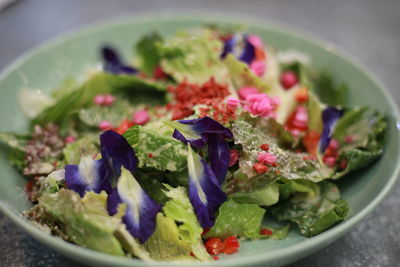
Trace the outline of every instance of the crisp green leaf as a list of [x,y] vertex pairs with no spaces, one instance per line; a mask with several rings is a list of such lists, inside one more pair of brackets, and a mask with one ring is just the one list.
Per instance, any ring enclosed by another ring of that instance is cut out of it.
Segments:
[[163,211],[166,216],[174,220],[180,224],[178,226],[180,238],[184,241],[189,242],[192,246],[192,251],[195,256],[201,260],[211,260],[210,256],[207,252],[203,244],[201,236],[203,230],[199,223],[195,214],[193,208],[187,195],[186,189],[182,187],[173,188],[165,184],[168,190],[164,193],[171,198],[163,207]]
[[163,39],[157,32],[151,32],[143,37],[136,45],[136,50],[140,63],[139,62],[140,69],[148,75],[152,76],[154,70],[159,64],[160,59],[159,52],[157,48],[160,43],[162,43]]
[[262,206],[269,206],[274,204],[278,202],[279,198],[279,188],[278,184],[274,183],[269,185],[268,185],[263,188],[259,189],[249,192],[237,192],[230,195],[229,194],[229,198],[234,200],[235,202],[239,203],[243,203],[256,204]]
[[83,157],[90,156],[92,157],[96,155],[99,151],[99,144],[98,137],[94,135],[86,135],[72,143],[67,144],[63,150],[64,157],[66,165],[67,164],[75,164],[75,165],[79,164],[81,158]]
[[232,235],[243,237],[251,239],[260,238],[260,233],[261,225],[265,212],[266,211],[255,204],[239,204],[232,200],[230,200],[223,203],[219,209],[219,213],[214,226],[210,230],[205,236],[207,238],[214,237],[218,237],[225,238]]
[[323,126],[322,115],[322,105],[312,91],[308,90],[308,101],[306,107],[307,107],[308,121],[308,130],[313,130],[319,133],[322,133]]
[[157,213],[157,221],[156,228],[153,234],[144,244],[144,246],[150,254],[151,258],[157,261],[192,261],[195,259],[190,256],[191,251],[192,247],[190,243],[181,239],[180,240],[178,227],[172,218],[166,217],[161,213]]
[[271,231],[273,233],[270,235],[260,235],[260,238],[262,238],[274,240],[282,240],[287,238],[288,237],[288,233],[290,229],[291,224],[290,223],[283,226],[279,227],[277,227],[263,226],[263,229],[267,229]]
[[213,77],[218,81],[226,81],[227,71],[220,59],[220,54],[222,50],[222,42],[212,35],[211,31],[207,30],[201,30],[197,32],[180,32],[175,36],[158,45],[159,54],[161,57],[161,65],[163,70],[174,78],[178,82],[185,80],[192,83],[203,83]]
[[127,130],[124,135],[130,145],[132,145],[136,152],[136,154],[139,160],[139,167],[150,167],[159,170],[163,170],[176,171],[180,170],[186,166],[186,157],[187,153],[185,145],[181,142],[173,138],[172,135],[163,135],[156,131],[148,128],[136,125]]
[[320,233],[346,218],[350,210],[346,201],[341,198],[338,188],[332,183],[324,181],[319,184],[319,190],[318,194],[311,196],[310,194],[298,193],[295,194],[288,200],[281,202],[272,208],[272,213],[278,220],[285,221],[289,220],[297,224],[301,234],[307,237],[310,237]]
[[311,81],[312,85],[311,89],[318,97],[321,101],[329,106],[347,106],[347,101],[348,89],[346,85],[342,84],[338,85],[334,80],[331,74],[325,72],[318,75]]

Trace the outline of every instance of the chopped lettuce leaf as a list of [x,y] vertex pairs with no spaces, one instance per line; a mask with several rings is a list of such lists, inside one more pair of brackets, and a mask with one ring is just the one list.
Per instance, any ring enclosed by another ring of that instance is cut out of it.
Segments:
[[163,103],[165,95],[165,87],[153,82],[146,81],[135,76],[129,75],[116,75],[104,73],[98,73],[94,75],[79,88],[61,97],[58,102],[42,111],[34,120],[34,122],[40,125],[44,125],[50,122],[60,124],[77,111],[92,104],[94,97],[99,94],[103,94],[124,93],[132,98],[136,103],[141,101],[148,100],[152,103]]
[[222,50],[222,42],[217,39],[209,30],[204,30],[197,32],[182,32],[160,44],[158,47],[161,60],[161,66],[163,70],[174,78],[177,82],[181,82],[184,80],[191,83],[203,83],[213,77],[219,82],[226,81],[227,71],[223,63],[221,62],[219,57]]
[[157,47],[161,42],[162,44],[163,38],[156,32],[151,32],[143,37],[136,45],[136,51],[140,62],[139,63],[140,69],[148,75],[152,76],[154,70],[159,64],[160,58],[159,53]]
[[319,191],[317,195],[311,197],[309,194],[299,193],[294,194],[290,199],[283,202],[281,202],[272,208],[272,213],[279,221],[292,221],[298,225],[301,234],[307,237],[310,237],[320,233],[346,218],[350,210],[349,206],[345,200],[341,199],[338,188],[332,183],[325,181],[319,183]]
[[27,138],[28,137],[10,133],[0,133],[0,145],[3,144],[8,147],[9,153],[8,152],[8,157],[12,165],[16,168],[21,171],[26,167],[25,159],[26,154],[25,150],[25,146],[27,143]]
[[321,101],[329,106],[347,106],[347,101],[348,89],[346,85],[342,84],[338,85],[334,80],[331,74],[324,72],[315,77],[311,82],[312,84],[311,89],[318,97]]
[[37,90],[29,88],[22,88],[19,92],[19,98],[20,106],[25,115],[29,118],[33,118],[39,114],[45,109],[50,106],[54,104],[54,99],[40,90]]
[[99,144],[98,137],[93,135],[87,135],[71,143],[67,144],[64,149],[63,152],[66,165],[67,164],[79,164],[81,158],[89,156],[93,157],[94,156],[98,153],[99,153]]
[[44,194],[39,200],[39,204],[33,208],[40,212],[36,216],[42,216],[52,221],[61,228],[68,240],[81,246],[109,254],[123,256],[124,252],[119,242],[114,234],[122,224],[119,214],[113,217],[108,215],[106,208],[107,194],[104,192],[97,194],[89,191],[84,198],[80,198],[78,194],[70,190],[62,189],[54,194]]
[[266,211],[255,204],[239,204],[232,200],[229,200],[222,204],[219,210],[219,214],[216,220],[215,224],[205,236],[205,238],[218,237],[225,238],[232,235],[243,237],[251,239],[260,238],[260,233],[261,225],[265,212]]
[[333,135],[333,138],[338,141],[340,145],[338,162],[345,161],[346,163],[346,168],[338,170],[332,178],[338,178],[352,171],[368,165],[379,157],[383,152],[383,148],[385,140],[385,133],[387,126],[387,122],[384,116],[377,112],[373,112],[366,108],[356,108],[346,112],[342,118],[338,122]]
[[318,192],[319,188],[317,184],[311,181],[304,179],[289,180],[281,177],[279,181],[279,190],[280,196],[282,199],[286,199],[292,194],[296,192],[306,193],[307,194],[311,196],[315,196]]
[[269,85],[265,83],[262,79],[255,75],[246,64],[242,62],[235,58],[232,54],[228,54],[224,60],[224,62],[229,71],[230,76],[235,87],[237,91],[238,90],[243,87],[254,87],[263,92],[268,92],[270,89]]
[[263,226],[263,229],[267,229],[271,231],[273,233],[269,235],[260,235],[260,238],[262,238],[274,240],[282,240],[287,238],[290,228],[291,224],[290,223],[280,227],[275,227]]
[[119,99],[111,106],[103,106],[93,105],[79,110],[79,120],[89,127],[93,127],[97,129],[102,121],[106,121],[110,122],[112,126],[117,126],[125,119],[130,119],[132,115],[136,109],[127,102]]
[[184,187],[180,187],[174,188],[168,185],[164,185],[167,187],[168,191],[165,192],[166,195],[171,198],[163,207],[163,211],[167,217],[175,220],[180,224],[178,227],[179,231],[179,235],[182,240],[188,242],[192,245],[192,252],[198,259],[203,260],[210,260],[211,258],[207,252],[203,244],[201,236],[203,230],[198,221]]
[[192,261],[195,259],[190,254],[192,250],[192,247],[190,243],[181,239],[180,240],[178,227],[172,218],[166,217],[161,213],[157,213],[157,222],[155,231],[151,237],[147,240],[144,246],[150,254],[151,258],[158,261]]
[[65,78],[57,88],[55,88],[55,90],[51,92],[51,97],[58,101],[60,99],[66,95],[78,89],[79,87],[78,81],[75,78],[71,77],[67,77],[69,78]]
[[322,105],[312,91],[308,90],[308,99],[306,107],[307,107],[308,123],[308,130],[312,130],[321,133],[323,128],[322,115]]
[[279,185],[275,183],[268,185],[263,188],[254,190],[255,191],[247,192],[237,192],[230,195],[229,198],[234,200],[235,202],[239,203],[243,203],[256,204],[262,206],[269,206],[274,204],[278,202],[279,198]]
[[186,166],[186,159],[187,153],[185,145],[179,141],[175,139],[170,135],[163,135],[154,130],[149,129],[146,127],[136,125],[127,130],[124,135],[130,145],[134,146],[139,162],[139,168],[144,166],[153,168],[159,170],[163,170],[176,171],[180,170]]

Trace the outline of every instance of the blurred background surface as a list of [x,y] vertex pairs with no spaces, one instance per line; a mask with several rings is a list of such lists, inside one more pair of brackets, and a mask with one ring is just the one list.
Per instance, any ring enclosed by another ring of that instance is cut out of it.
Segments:
[[[195,1],[179,0],[145,0],[141,1],[123,0],[0,0],[0,71],[22,53],[56,36],[110,18],[129,15],[133,16],[150,11],[191,9],[196,11],[231,12],[272,20],[313,34],[332,43],[354,57],[376,75],[391,92],[396,102],[400,104],[400,1],[396,0],[324,0],[271,1],[255,0],[199,0]],[[349,233],[331,245],[311,256],[291,265],[300,267],[319,266],[360,266],[364,267],[391,266],[400,266],[400,183],[398,182],[387,198],[368,216]],[[34,240],[17,227],[7,218],[0,214],[0,266],[82,266],[77,263],[60,255]]]

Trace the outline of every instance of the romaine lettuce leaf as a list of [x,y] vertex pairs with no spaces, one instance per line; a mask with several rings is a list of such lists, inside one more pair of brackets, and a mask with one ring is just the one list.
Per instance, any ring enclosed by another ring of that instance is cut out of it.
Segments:
[[269,206],[274,204],[278,202],[279,198],[279,185],[275,183],[271,183],[260,189],[257,189],[253,191],[249,192],[237,192],[230,195],[229,198],[234,200],[235,202],[240,203],[256,204],[262,206]]
[[219,213],[216,219],[215,224],[205,236],[205,238],[216,237],[225,238],[229,236],[234,235],[239,237],[243,237],[251,239],[255,239],[260,237],[260,231],[263,218],[265,213],[264,209],[255,204],[239,204],[232,200],[229,200],[222,204],[219,209]]
[[157,261],[192,261],[196,259],[189,255],[192,251],[192,247],[190,243],[181,239],[180,239],[178,226],[176,224],[173,219],[165,216],[161,213],[157,213],[157,222],[155,231],[151,237],[144,244],[144,246],[150,254],[151,258]]
[[183,187],[172,188],[171,186],[165,185],[169,191],[165,191],[166,195],[171,198],[163,207],[163,211],[167,217],[173,219],[179,223],[178,230],[179,228],[179,235],[182,240],[190,243],[192,247],[192,252],[198,259],[203,260],[210,260],[211,258],[207,252],[203,244],[201,236],[203,230],[199,223],[195,214],[193,208],[187,195],[186,189]]
[[222,42],[217,39],[209,30],[201,30],[197,32],[182,32],[160,44],[159,43],[158,49],[161,60],[161,66],[163,70],[174,78],[177,82],[181,82],[184,80],[191,83],[203,83],[213,77],[219,82],[226,81],[227,71],[224,65],[220,60],[220,54],[222,50]]
[[101,72],[94,75],[80,87],[62,96],[58,102],[42,111],[34,120],[34,124],[44,125],[50,122],[60,124],[81,108],[91,105],[95,96],[99,94],[106,94],[123,93],[131,97],[134,101],[136,103],[143,101],[152,101],[149,103],[163,103],[165,95],[165,87],[154,82],[146,81],[138,77],[131,75],[115,75]]
[[154,70],[159,64],[160,59],[159,52],[157,48],[162,42],[163,38],[156,32],[151,32],[143,37],[136,45],[135,47],[139,61],[139,68],[148,75],[152,76]]
[[279,221],[291,221],[297,224],[302,235],[309,237],[319,234],[337,223],[345,219],[350,211],[350,209],[346,201],[341,198],[338,188],[332,183],[325,181],[318,184],[319,186],[318,194],[314,196],[302,193],[296,193],[288,200],[281,202],[270,209],[272,213]]
[[71,143],[67,144],[63,150],[64,157],[66,165],[67,164],[79,164],[81,158],[88,156],[94,157],[98,152],[99,154],[99,140],[98,136],[92,135],[87,135]]
[[334,80],[332,76],[326,72],[324,72],[315,76],[311,81],[312,85],[311,87],[312,91],[316,94],[321,101],[329,106],[347,106],[347,101],[348,89],[346,85],[342,84],[337,84]]
[[25,162],[25,154],[26,156],[25,148],[28,138],[25,136],[9,133],[0,133],[0,146],[3,145],[7,147],[9,152],[8,157],[12,165],[19,170],[22,171],[26,165]]
[[61,189],[60,191],[54,194],[44,194],[39,200],[39,204],[33,208],[37,211],[36,216],[48,219],[60,227],[68,240],[81,246],[109,254],[123,256],[124,252],[119,241],[115,238],[114,234],[122,224],[120,214],[112,217],[108,215],[106,208],[107,194],[104,192],[97,194],[89,192],[82,198],[72,190]]
[[136,125],[127,130],[124,135],[130,145],[134,147],[137,156],[139,160],[139,167],[150,167],[159,170],[177,171],[183,169],[186,165],[186,161],[187,151],[185,145],[181,142],[175,139],[170,135],[164,135],[160,134],[156,131],[140,126]]

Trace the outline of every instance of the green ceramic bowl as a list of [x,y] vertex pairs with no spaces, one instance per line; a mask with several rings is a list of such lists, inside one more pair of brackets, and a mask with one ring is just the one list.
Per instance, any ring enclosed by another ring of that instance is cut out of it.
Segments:
[[[279,49],[297,49],[310,55],[316,68],[328,69],[338,81],[346,82],[351,88],[349,100],[352,105],[365,105],[373,107],[390,115],[390,119],[386,149],[382,158],[371,166],[344,178],[338,183],[352,210],[350,218],[322,234],[308,239],[300,236],[294,228],[286,240],[278,241],[265,240],[246,242],[242,242],[240,252],[213,263],[191,264],[191,266],[204,265],[226,266],[283,265],[306,256],[330,244],[348,231],[377,206],[393,185],[399,173],[400,152],[399,147],[399,129],[396,123],[400,118],[399,113],[389,94],[371,75],[351,59],[339,52],[331,45],[317,40],[305,34],[297,34],[270,22],[245,19],[237,20],[238,16],[229,17],[218,15],[206,17],[202,14],[181,15],[176,13],[162,15],[158,14],[116,20],[64,36],[24,55],[0,74],[0,88],[1,92],[0,105],[0,131],[26,131],[28,122],[23,116],[17,101],[18,90],[24,86],[50,91],[66,77],[70,76],[79,77],[87,70],[98,63],[98,48],[105,43],[112,43],[122,50],[126,57],[132,57],[132,45],[144,34],[155,29],[166,35],[172,34],[177,30],[204,24],[211,21],[225,23],[242,23],[249,26],[249,32],[260,35],[267,44]],[[138,260],[111,256],[69,244],[40,230],[21,216],[21,212],[30,206],[23,192],[23,188],[26,181],[8,162],[6,152],[3,148],[0,152],[0,207],[3,212],[33,237],[54,249],[78,261],[93,265],[141,266],[147,264]],[[178,264],[158,263],[158,266],[178,266]]]

